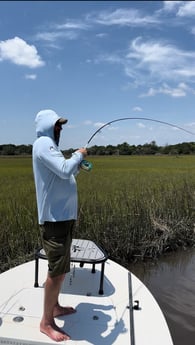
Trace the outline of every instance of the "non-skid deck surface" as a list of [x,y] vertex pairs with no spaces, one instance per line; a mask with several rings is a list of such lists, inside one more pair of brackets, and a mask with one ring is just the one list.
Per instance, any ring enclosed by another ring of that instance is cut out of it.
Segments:
[[[163,315],[158,305],[146,287],[133,275],[131,275],[133,301],[139,299],[141,309],[133,312],[133,323],[130,319],[131,311],[129,299],[130,294],[129,287],[129,273],[127,270],[108,259],[105,264],[104,289],[104,295],[98,295],[101,266],[101,264],[96,265],[96,274],[91,273],[91,265],[86,264],[82,269],[77,263],[72,265],[71,272],[67,275],[62,287],[60,295],[60,303],[64,305],[72,306],[78,310],[75,314],[57,318],[55,323],[71,336],[71,340],[63,342],[68,345],[77,344],[87,345],[91,344],[98,345],[132,345],[133,338],[130,329],[134,323],[135,329],[135,345],[173,345],[171,339],[168,328]],[[47,272],[47,260],[40,260],[39,277],[39,283],[40,287],[34,289],[34,261],[19,266],[0,275],[0,344],[15,345],[43,345],[56,343],[43,334],[39,330],[39,325],[42,314],[42,310],[44,289],[44,282]]]
[[[71,337],[71,341],[66,341],[66,344],[89,344],[104,345],[117,344],[126,345],[130,344],[129,323],[128,294],[128,285],[127,276],[122,278],[126,288],[118,294],[111,282],[105,274],[104,283],[104,296],[98,295],[101,265],[96,265],[96,274],[91,273],[91,265],[85,265],[83,269],[76,264],[72,266],[71,272],[67,275],[61,290],[60,299],[60,303],[64,305],[70,305],[77,309],[76,313],[68,316],[56,318],[56,322],[58,326],[63,328]],[[7,277],[4,277],[2,284],[0,279],[1,288],[5,289],[9,285],[9,291],[4,293],[5,297],[4,302],[1,296],[0,315],[0,344],[18,345],[21,344],[42,344],[55,343],[45,335],[39,332],[39,324],[42,313],[43,297],[44,290],[43,285],[47,270],[47,265],[45,260],[40,260],[40,288],[33,288],[34,263],[22,265],[17,269],[7,272]],[[28,276],[31,280],[28,282]],[[11,290],[10,285],[13,285]]]

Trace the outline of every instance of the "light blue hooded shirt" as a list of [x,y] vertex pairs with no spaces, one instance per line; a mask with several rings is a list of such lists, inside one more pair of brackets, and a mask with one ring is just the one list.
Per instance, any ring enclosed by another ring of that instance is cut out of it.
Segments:
[[45,221],[53,222],[77,219],[77,186],[75,177],[79,170],[79,166],[83,158],[82,153],[76,151],[70,159],[66,159],[55,142],[54,137],[54,128],[55,124],[61,117],[51,110],[42,110],[37,114],[36,119],[35,118],[37,138],[33,145],[33,170],[35,183],[37,203],[38,215],[39,224],[44,224]]

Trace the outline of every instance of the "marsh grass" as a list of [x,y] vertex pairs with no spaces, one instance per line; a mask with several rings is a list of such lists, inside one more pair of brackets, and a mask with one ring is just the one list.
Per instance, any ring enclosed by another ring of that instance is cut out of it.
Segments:
[[1,158],[0,161],[0,236],[0,257],[1,271],[2,271],[21,262],[31,257],[34,250],[40,243],[38,228],[37,223],[36,205],[34,185],[31,162],[31,158]]
[[194,209],[195,193],[195,157],[150,157],[106,157],[95,159],[93,172],[87,175],[78,176],[83,180],[79,183],[80,211],[78,227],[78,235],[85,237],[87,236],[101,244],[109,253],[112,258],[124,264],[131,260],[137,260],[157,257],[166,251],[170,251],[182,247],[193,245],[195,240],[194,227],[195,214]]
[[[155,258],[167,251],[175,250],[179,247],[193,246],[195,239],[194,229],[195,213],[195,156],[187,156],[178,158],[161,156],[159,157],[114,156],[110,157],[89,157],[93,164],[93,170],[89,172],[81,171],[77,179],[78,183],[79,203],[79,215],[74,237],[87,238],[95,241],[103,247],[113,259],[123,264],[133,260],[142,260],[146,258]],[[0,158],[0,262],[2,271],[15,265],[33,258],[34,250],[41,244],[37,219],[36,199],[33,179],[31,158]]]

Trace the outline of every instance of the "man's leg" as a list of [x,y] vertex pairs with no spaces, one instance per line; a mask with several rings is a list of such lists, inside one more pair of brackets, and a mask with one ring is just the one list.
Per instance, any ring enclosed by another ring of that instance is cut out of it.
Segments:
[[41,228],[44,247],[46,253],[48,258],[49,266],[49,271],[47,279],[45,283],[44,310],[42,319],[40,325],[40,331],[46,334],[52,339],[56,341],[60,341],[70,339],[70,337],[61,330],[55,323],[54,318],[58,316],[71,314],[77,311],[73,308],[69,307],[64,307],[60,306],[58,302],[58,298],[62,283],[65,277],[65,273],[63,272],[68,272],[70,269],[70,249],[72,238],[72,229],[75,221],[66,221],[64,222],[45,222],[44,226]]
[[62,283],[65,276],[65,274],[54,277],[50,277],[49,274],[45,283],[44,309],[43,316],[40,325],[40,330],[48,336],[55,341],[61,341],[70,339],[69,335],[65,334],[55,323],[54,318],[54,312],[56,307],[58,303],[58,297],[61,286]]

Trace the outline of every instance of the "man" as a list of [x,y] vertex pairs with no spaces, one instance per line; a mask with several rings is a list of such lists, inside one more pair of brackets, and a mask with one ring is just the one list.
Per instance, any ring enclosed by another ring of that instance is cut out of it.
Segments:
[[58,146],[63,123],[67,123],[67,119],[62,118],[51,109],[41,110],[35,118],[37,138],[33,145],[33,170],[35,183],[38,215],[38,220],[40,225],[43,245],[45,251],[48,259],[48,273],[44,289],[44,306],[42,319],[40,323],[40,331],[44,333],[55,341],[61,341],[70,339],[69,335],[63,332],[56,324],[54,318],[61,315],[67,315],[75,312],[76,310],[70,307],[61,307],[58,301],[60,289],[66,273],[70,271],[70,249],[72,238],[72,232],[75,221],[77,218],[77,187],[75,177],[79,170],[80,163],[87,154],[86,149],[82,148],[74,152],[71,158],[65,159]]

